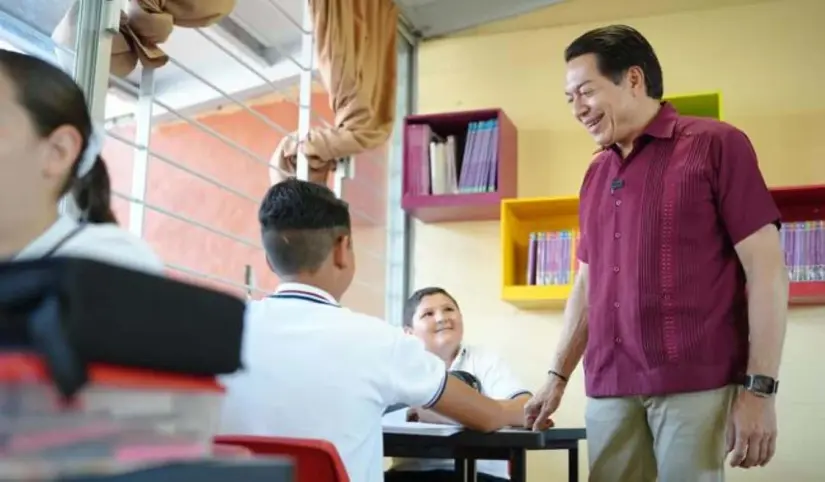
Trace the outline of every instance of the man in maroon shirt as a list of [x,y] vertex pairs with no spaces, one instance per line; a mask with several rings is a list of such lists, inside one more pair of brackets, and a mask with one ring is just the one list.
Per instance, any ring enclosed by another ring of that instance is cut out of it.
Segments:
[[788,280],[778,233],[779,214],[758,168],[756,155],[746,134],[731,125],[711,119],[681,116],[663,98],[662,70],[652,47],[640,33],[627,26],[610,26],[585,33],[566,48],[566,93],[574,115],[602,148],[585,173],[580,195],[581,243],[577,254],[582,264],[565,311],[563,333],[546,383],[525,408],[526,419],[538,430],[546,426],[561,400],[568,378],[583,355],[588,401],[586,411],[591,482],[723,481],[726,452],[733,467],[765,466],[774,454],[776,437],[775,396],[787,314]]

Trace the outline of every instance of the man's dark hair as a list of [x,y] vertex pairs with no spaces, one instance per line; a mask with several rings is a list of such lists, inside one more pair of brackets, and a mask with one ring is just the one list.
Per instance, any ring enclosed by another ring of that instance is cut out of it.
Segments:
[[456,308],[460,308],[455,298],[443,288],[437,287],[425,287],[414,292],[405,302],[403,313],[404,318],[402,321],[403,327],[411,328],[413,324],[413,319],[420,303],[426,297],[438,294],[444,295],[448,298],[455,304]]
[[663,76],[661,66],[653,48],[644,36],[633,28],[625,25],[611,25],[588,31],[573,41],[566,49],[564,55],[566,62],[587,54],[595,54],[600,73],[618,84],[630,68],[636,66],[640,68],[644,74],[647,95],[652,98],[660,100],[663,96]]
[[337,198],[328,187],[292,178],[289,178],[272,186],[265,195],[259,210],[259,220],[261,227],[263,245],[272,266],[278,276],[291,276],[301,273],[313,273],[317,271],[341,237],[351,233],[351,222],[347,203]]

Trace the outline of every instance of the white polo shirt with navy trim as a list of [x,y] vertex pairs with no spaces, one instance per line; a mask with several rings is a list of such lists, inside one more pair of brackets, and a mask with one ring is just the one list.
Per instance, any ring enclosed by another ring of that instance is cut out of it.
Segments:
[[421,341],[382,320],[340,307],[329,294],[312,286],[284,282],[271,297],[248,303],[242,349],[244,370],[222,379],[227,390],[222,413],[220,434],[324,439],[335,445],[353,482],[383,482],[383,450],[382,415],[388,407],[396,404],[430,407],[438,401],[446,385],[446,367],[440,359],[427,351]]
[[[508,400],[530,393],[499,356],[488,350],[474,346],[462,346],[459,353],[450,366],[449,371],[464,371],[473,375],[479,380],[483,394],[493,399],[500,400]],[[454,470],[454,461],[446,459],[427,459],[393,458],[393,470],[408,471]],[[508,462],[495,460],[479,460],[476,471],[509,480]],[[407,409],[401,409],[385,415],[384,420],[394,424],[405,421]]]
[[145,241],[115,224],[87,224],[82,226],[75,220],[67,216],[61,216],[49,228],[17,254],[12,260],[15,261],[37,259],[47,256],[62,256],[84,258],[115,265],[129,269],[160,275],[164,274],[164,264]]

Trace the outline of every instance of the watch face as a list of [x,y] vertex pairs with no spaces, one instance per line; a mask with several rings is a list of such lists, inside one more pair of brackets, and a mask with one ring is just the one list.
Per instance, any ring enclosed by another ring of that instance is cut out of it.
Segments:
[[754,392],[764,394],[773,394],[775,387],[775,381],[769,377],[755,375],[750,377],[749,389]]

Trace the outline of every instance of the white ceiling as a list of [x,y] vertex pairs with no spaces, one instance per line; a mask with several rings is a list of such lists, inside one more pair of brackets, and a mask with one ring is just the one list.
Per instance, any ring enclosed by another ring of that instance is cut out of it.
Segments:
[[396,0],[397,4],[408,21],[423,38],[431,38],[453,33],[487,23],[524,14],[551,5],[558,3],[565,0]]
[[[302,15],[307,0],[237,0],[235,11],[217,25],[203,30],[176,28],[169,40],[160,46],[175,60],[155,72],[155,95],[164,104],[181,111],[199,110],[222,104],[232,104],[221,94],[229,94],[238,101],[282,90],[297,83],[300,74],[307,64],[301,57]],[[404,17],[418,35],[427,38],[448,34],[488,22],[521,14],[556,3],[562,0],[396,0]],[[29,25],[30,35],[13,34],[18,41],[41,37],[35,46],[42,44],[42,38],[48,35],[71,4],[71,0],[0,0],[0,36],[8,35],[9,26],[3,23],[2,11]],[[127,80],[113,83],[113,94],[107,104],[107,118],[130,117],[134,110],[134,93],[139,85],[142,72],[139,68]],[[155,114],[162,114],[164,109],[155,107]]]

